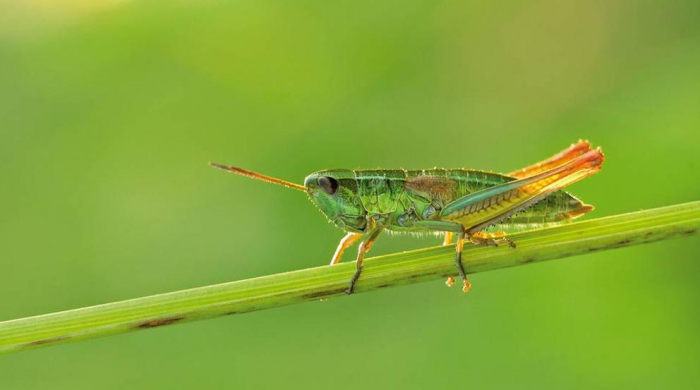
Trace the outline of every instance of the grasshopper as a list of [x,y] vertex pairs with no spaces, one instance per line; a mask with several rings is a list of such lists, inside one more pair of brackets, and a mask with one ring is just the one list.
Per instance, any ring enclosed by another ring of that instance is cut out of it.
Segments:
[[[462,252],[465,241],[478,245],[498,246],[504,243],[515,249],[515,244],[499,231],[492,234],[485,232],[495,226],[504,230],[523,229],[568,222],[593,210],[593,206],[585,204],[569,193],[562,191],[564,187],[596,173],[601,169],[604,157],[600,148],[592,149],[587,141],[579,141],[559,153],[543,161],[507,174],[468,169],[441,169],[437,168],[422,170],[386,169],[365,170],[331,169],[318,171],[307,176],[302,185],[235,167],[209,163],[213,167],[304,192],[320,211],[334,224],[345,232],[329,264],[338,264],[345,250],[357,241],[361,240],[356,260],[356,270],[345,293],[352,294],[362,270],[364,257],[382,231],[419,233],[428,232],[444,235],[444,245],[451,245],[456,235],[455,265],[463,283],[462,291],[467,292],[471,287],[462,262]],[[455,281],[451,276],[446,283],[450,287]]]

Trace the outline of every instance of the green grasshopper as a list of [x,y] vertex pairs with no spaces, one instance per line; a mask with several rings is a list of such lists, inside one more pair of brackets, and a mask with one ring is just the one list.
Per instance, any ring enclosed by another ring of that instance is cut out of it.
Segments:
[[[484,232],[495,226],[505,230],[522,229],[567,222],[593,210],[593,206],[584,203],[561,189],[575,182],[592,175],[601,169],[604,158],[600,148],[592,149],[587,141],[580,141],[546,160],[507,174],[467,169],[387,170],[383,169],[367,170],[332,169],[315,172],[306,177],[301,185],[238,168],[210,163],[212,167],[305,192],[310,199],[329,220],[347,233],[341,240],[329,264],[334,265],[340,262],[343,252],[356,241],[362,239],[356,261],[356,270],[345,293],[351,294],[361,273],[365,255],[382,231],[422,233],[426,231],[445,235],[444,245],[450,245],[457,235],[455,263],[463,284],[462,291],[467,292],[471,286],[462,263],[462,253],[465,240],[477,245],[497,246],[504,243],[514,248],[515,244],[499,232],[492,234]],[[450,287],[455,281],[451,276],[446,282]]]

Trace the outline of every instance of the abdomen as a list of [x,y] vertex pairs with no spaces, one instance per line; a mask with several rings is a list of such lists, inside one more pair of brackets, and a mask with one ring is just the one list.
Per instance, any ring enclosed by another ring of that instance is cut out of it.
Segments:
[[[425,214],[426,204],[442,207],[461,197],[496,185],[515,180],[514,178],[501,174],[477,170],[459,169],[432,169],[407,171],[405,189],[406,195],[404,203],[413,202],[412,207],[418,210],[418,219]],[[557,191],[529,207],[520,211],[498,223],[494,228],[498,230],[510,230],[527,229],[541,226],[567,222],[592,210],[592,206],[586,205],[575,197],[564,191]]]

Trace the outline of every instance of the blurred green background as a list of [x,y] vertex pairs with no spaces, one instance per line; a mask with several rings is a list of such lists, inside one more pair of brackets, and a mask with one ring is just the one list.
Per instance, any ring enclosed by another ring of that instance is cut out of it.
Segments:
[[[698,152],[700,140],[700,7],[699,1],[361,1],[98,1],[4,0],[0,7],[0,320],[4,320],[326,264],[341,236],[301,194],[207,168],[207,161],[233,164],[299,182],[310,172],[325,168],[464,167],[509,171],[542,159],[584,137],[603,147],[608,159],[602,173],[571,187],[572,192],[598,208],[589,218],[700,199]],[[343,389],[374,388],[449,388],[688,389],[700,387],[699,238],[689,238],[476,275],[468,296],[435,282],[37,350],[0,358],[1,389],[274,388]],[[383,237],[372,250],[379,254],[439,244],[438,238]]]

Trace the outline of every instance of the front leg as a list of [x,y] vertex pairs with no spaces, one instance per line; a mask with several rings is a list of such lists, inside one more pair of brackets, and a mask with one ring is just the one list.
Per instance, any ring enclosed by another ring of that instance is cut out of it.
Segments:
[[330,265],[335,265],[339,263],[343,255],[344,251],[362,236],[360,233],[349,233],[342,238],[331,260]]

